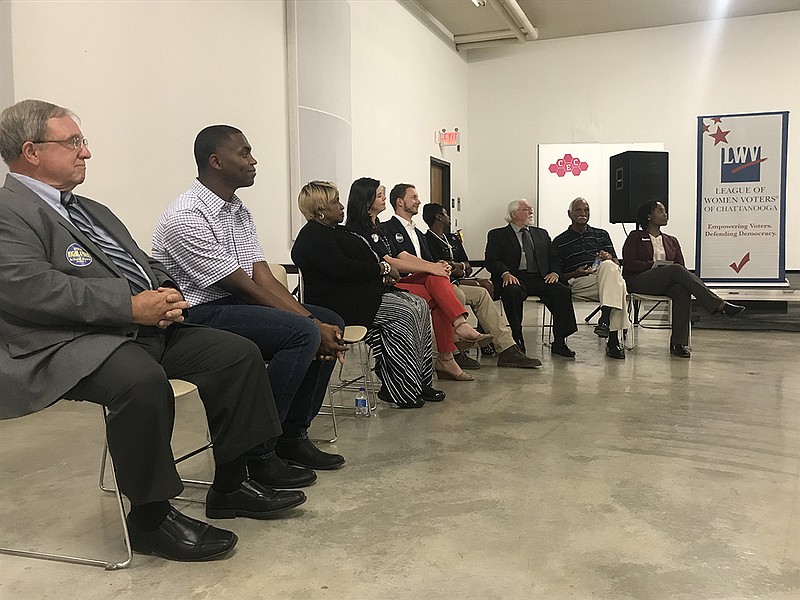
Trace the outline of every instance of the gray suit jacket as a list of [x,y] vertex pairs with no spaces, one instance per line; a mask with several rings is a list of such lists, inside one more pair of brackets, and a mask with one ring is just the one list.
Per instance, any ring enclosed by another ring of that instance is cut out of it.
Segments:
[[[113,351],[126,341],[136,338],[138,327],[132,323],[131,293],[128,282],[111,260],[86,237],[35,193],[11,176],[7,176],[4,187],[0,191],[0,342],[0,418],[16,417],[40,410],[55,402],[83,378],[95,371]],[[163,284],[176,288],[164,266],[144,254],[123,224],[104,206],[91,200],[78,196],[81,206],[119,242],[144,269],[155,287]]]

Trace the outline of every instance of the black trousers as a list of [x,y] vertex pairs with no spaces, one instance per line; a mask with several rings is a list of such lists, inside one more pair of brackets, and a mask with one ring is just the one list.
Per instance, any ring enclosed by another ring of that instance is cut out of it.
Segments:
[[637,293],[669,296],[672,300],[671,344],[688,344],[691,303],[692,294],[710,314],[716,311],[722,306],[723,301],[707,287],[702,280],[681,265],[675,264],[654,268],[639,274],[628,280],[628,292]]
[[553,334],[556,339],[563,339],[577,331],[577,326],[571,294],[571,290],[568,286],[558,282],[550,284],[546,283],[540,274],[533,274],[523,271],[516,271],[512,273],[521,283],[501,287],[500,295],[512,334],[517,339],[522,339],[522,329],[523,303],[528,296],[538,296],[553,316]]
[[93,373],[80,382],[63,397],[105,405],[108,409],[107,438],[120,489],[134,505],[169,499],[179,494],[183,487],[175,467],[170,443],[175,415],[174,398],[168,378],[178,378],[194,383],[204,404],[212,439],[215,462],[219,464],[234,460],[255,446],[279,434],[281,429],[263,359],[255,344],[237,335],[208,328],[172,325],[166,331],[148,327],[141,328],[137,339],[123,344]]

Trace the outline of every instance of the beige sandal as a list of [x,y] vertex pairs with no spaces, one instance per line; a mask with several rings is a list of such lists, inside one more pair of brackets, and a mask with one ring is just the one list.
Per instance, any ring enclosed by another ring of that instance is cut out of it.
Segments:
[[[435,370],[439,379],[443,379],[457,381],[474,381],[474,377],[466,373],[462,370],[458,366],[453,357],[444,361],[437,359],[434,365]],[[444,364],[451,362],[461,371],[455,374],[444,369]]]

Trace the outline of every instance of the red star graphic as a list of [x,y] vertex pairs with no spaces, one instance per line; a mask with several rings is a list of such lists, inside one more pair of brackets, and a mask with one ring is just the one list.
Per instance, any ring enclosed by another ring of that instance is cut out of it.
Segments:
[[709,130],[710,125],[703,124],[703,133],[707,133]]
[[712,118],[712,123],[720,123],[722,122],[721,118],[714,117],[716,118]]
[[726,137],[730,130],[725,131],[718,126],[717,131],[709,136],[715,139],[714,146],[721,142],[729,143],[728,142]]

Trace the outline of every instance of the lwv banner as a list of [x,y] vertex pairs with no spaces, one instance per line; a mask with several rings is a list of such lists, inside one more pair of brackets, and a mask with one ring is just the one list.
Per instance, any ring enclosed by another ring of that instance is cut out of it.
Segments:
[[696,274],[708,282],[764,284],[785,283],[785,224],[788,112],[767,112],[761,113],[703,116],[697,117],[697,219]]

